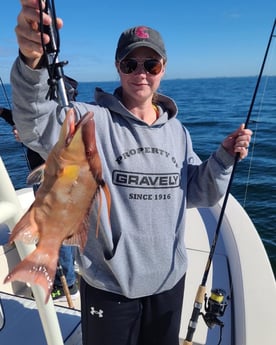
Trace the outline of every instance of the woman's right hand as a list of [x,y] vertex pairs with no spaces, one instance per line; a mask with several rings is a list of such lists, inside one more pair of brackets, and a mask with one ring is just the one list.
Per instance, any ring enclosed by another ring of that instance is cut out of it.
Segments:
[[[19,48],[24,57],[24,60],[27,65],[32,68],[36,68],[43,54],[43,49],[41,43],[41,34],[39,28],[40,17],[39,4],[39,0],[21,0],[22,8],[18,16],[17,21],[17,25],[15,28]],[[43,24],[47,25],[51,24],[51,17],[45,13],[43,13]],[[47,34],[43,34],[43,39],[45,44],[49,43],[50,38]],[[62,27],[63,23],[61,19],[57,19],[57,26],[59,29]],[[42,2],[42,8],[46,7],[45,6],[43,0]]]

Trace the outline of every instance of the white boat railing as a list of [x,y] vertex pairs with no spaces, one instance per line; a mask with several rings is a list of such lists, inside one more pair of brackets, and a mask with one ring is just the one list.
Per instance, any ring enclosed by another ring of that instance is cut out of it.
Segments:
[[[14,188],[1,157],[0,158],[0,223],[6,223],[11,231],[24,212],[17,196]],[[36,285],[32,285],[33,296],[34,295],[46,340],[48,345],[64,345],[62,335],[54,305],[51,299],[45,305],[45,297],[43,289]],[[21,260],[35,249],[35,244],[25,244],[19,240],[15,242]],[[4,326],[4,311],[0,311],[0,325]]]

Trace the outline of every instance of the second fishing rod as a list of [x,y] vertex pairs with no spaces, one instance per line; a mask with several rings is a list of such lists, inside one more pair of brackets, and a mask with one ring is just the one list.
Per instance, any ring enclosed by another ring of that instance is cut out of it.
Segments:
[[[223,220],[233,181],[236,170],[237,164],[239,160],[239,154],[236,154],[232,172],[229,181],[221,209],[216,228],[215,233],[208,258],[206,264],[201,283],[196,294],[191,317],[188,326],[186,337],[184,341],[183,345],[192,345],[193,336],[197,327],[198,319],[201,313],[201,309],[206,295],[206,284],[215,251]],[[252,112],[255,102],[261,80],[273,37],[275,37],[276,35],[274,34],[276,25],[276,20],[275,18],[272,28],[260,70],[255,87],[250,105],[245,122],[244,123],[244,127],[247,128],[251,117]],[[218,294],[214,293],[214,300],[218,301],[218,306],[221,302],[222,313],[224,312],[223,308],[227,305],[222,301],[223,297],[223,291],[218,289]]]

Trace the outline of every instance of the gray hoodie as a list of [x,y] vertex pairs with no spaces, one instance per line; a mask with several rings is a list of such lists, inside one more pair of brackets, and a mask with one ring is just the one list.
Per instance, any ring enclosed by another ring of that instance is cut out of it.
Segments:
[[[162,292],[172,288],[187,271],[187,259],[184,241],[185,221],[185,211],[187,207],[206,207],[214,205],[225,193],[234,160],[221,146],[203,164],[194,152],[188,130],[176,119],[177,108],[173,100],[161,94],[156,95],[160,116],[154,124],[149,125],[136,117],[126,109],[120,100],[121,89],[117,88],[114,95],[106,93],[99,89],[95,91],[95,104],[73,103],[79,117],[88,111],[93,111],[96,125],[96,140],[103,167],[103,177],[111,192],[111,213],[109,222],[105,201],[101,211],[101,221],[98,240],[95,236],[98,208],[97,201],[90,212],[90,229],[87,243],[84,252],[79,254],[79,259],[81,274],[87,283],[97,288],[135,298]],[[60,128],[55,114],[60,111],[55,101],[46,101],[45,96],[48,90],[46,70],[31,70],[18,58],[15,62],[11,75],[14,108],[13,116],[22,141],[45,158],[57,140]],[[65,117],[62,111],[60,117]]]

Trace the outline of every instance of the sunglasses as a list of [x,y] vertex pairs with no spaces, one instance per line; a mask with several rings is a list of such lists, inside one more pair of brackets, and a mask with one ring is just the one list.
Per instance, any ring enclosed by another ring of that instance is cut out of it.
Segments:
[[141,60],[139,61],[133,58],[128,58],[128,59],[121,60],[119,65],[122,73],[126,74],[130,74],[134,72],[140,64],[141,65],[142,65],[145,71],[153,75],[158,75],[161,71],[163,66],[161,61],[156,59],[149,59]]

